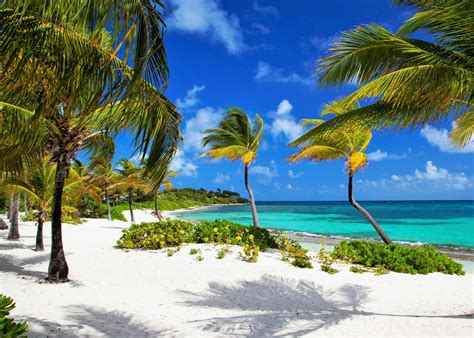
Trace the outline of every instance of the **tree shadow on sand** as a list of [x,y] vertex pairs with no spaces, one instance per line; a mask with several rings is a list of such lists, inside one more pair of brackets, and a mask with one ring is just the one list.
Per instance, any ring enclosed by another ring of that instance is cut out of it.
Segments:
[[370,289],[365,286],[350,284],[344,285],[336,290],[326,290],[309,282],[284,279],[266,275],[259,280],[253,281],[241,281],[236,287],[214,282],[209,284],[209,291],[204,294],[198,294],[182,291],[195,299],[185,302],[189,306],[216,308],[226,310],[238,310],[248,312],[241,315],[228,317],[217,317],[193,321],[202,324],[205,331],[236,336],[253,336],[257,337],[280,336],[297,336],[309,334],[323,328],[327,328],[353,316],[433,317],[462,318],[472,318],[472,314],[439,316],[407,315],[368,312],[361,309],[364,303],[369,297]]
[[7,273],[13,273],[21,277],[31,277],[39,279],[44,280],[46,276],[45,272],[31,269],[27,266],[32,266],[43,263],[49,261],[50,257],[49,252],[44,254],[38,254],[37,256],[24,258],[19,258],[4,254],[0,254],[0,272]]
[[[66,307],[68,325],[32,317],[23,317],[22,320],[26,320],[30,324],[29,337],[59,336],[64,337],[93,336],[97,335],[115,337],[141,337],[171,335],[174,333],[170,331],[158,331],[135,319],[133,315],[120,311],[109,311],[103,308],[83,305],[72,306]],[[91,329],[95,330],[92,333]]]

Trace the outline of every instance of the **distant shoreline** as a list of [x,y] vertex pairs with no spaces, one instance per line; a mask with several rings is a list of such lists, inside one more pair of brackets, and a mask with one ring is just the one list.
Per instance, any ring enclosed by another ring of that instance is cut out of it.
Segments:
[[[308,246],[312,245],[316,245],[320,246],[322,242],[327,246],[332,247],[344,240],[359,240],[374,241],[374,238],[362,238],[324,235],[305,232],[282,230],[267,228],[270,231],[274,233],[285,233],[288,237]],[[429,244],[436,248],[450,257],[453,258],[469,261],[474,261],[474,248],[435,244],[431,243],[419,243],[407,241],[394,241],[397,243],[404,246],[408,246]],[[200,210],[206,210],[215,207],[245,205],[249,203],[240,203],[238,204],[217,204],[205,206],[201,206],[179,209],[171,211],[162,211],[163,216],[175,219],[179,219],[183,220],[183,218],[179,217],[179,214],[189,212]],[[198,219],[192,220],[186,219],[186,220],[195,223],[200,221]]]

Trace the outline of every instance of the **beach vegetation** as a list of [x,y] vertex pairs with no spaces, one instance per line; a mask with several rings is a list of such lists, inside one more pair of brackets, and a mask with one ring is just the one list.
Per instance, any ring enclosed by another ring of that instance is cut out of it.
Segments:
[[246,261],[252,263],[254,263],[258,261],[259,252],[260,252],[258,245],[256,245],[253,241],[253,237],[249,242],[247,242],[242,245],[243,253],[240,253],[242,258]]
[[[302,122],[306,125],[315,125],[299,138],[290,143],[291,147],[301,146],[301,148],[293,155],[287,159],[291,162],[297,162],[302,160],[321,161],[345,159],[345,167],[348,177],[348,197],[349,203],[365,217],[385,243],[391,244],[392,241],[368,211],[355,201],[353,194],[353,181],[354,175],[366,167],[368,163],[368,159],[365,153],[372,137],[371,130],[361,125],[353,124],[338,128],[331,133],[325,134],[316,134],[312,131],[320,125],[327,123],[321,120],[307,120]],[[346,113],[337,106],[337,101],[326,105],[321,115],[324,116],[333,114],[337,116]]]
[[203,146],[210,146],[210,149],[201,155],[201,157],[209,157],[213,159],[225,158],[231,161],[240,160],[244,167],[244,182],[249,196],[254,228],[259,226],[257,210],[254,195],[249,183],[249,166],[256,160],[259,145],[263,135],[264,123],[262,118],[257,114],[255,118],[255,122],[252,124],[247,114],[238,108],[231,108],[226,111],[224,118],[220,122],[218,128],[204,130],[206,135],[203,139]]
[[308,254],[308,250],[302,248],[300,244],[296,241],[289,239],[284,233],[278,237],[278,244],[280,252],[282,256],[282,261],[288,262],[292,264],[293,266],[301,268],[313,268],[311,261],[311,258]]
[[366,268],[359,266],[355,265],[353,266],[352,266],[348,269],[352,272],[361,274],[367,272],[371,271]]
[[228,252],[229,254],[229,248],[227,245],[223,247],[218,250],[217,255],[217,259],[223,259],[227,254]]
[[[417,12],[412,16],[394,33],[377,24],[365,24],[344,32],[335,40],[329,50],[329,54],[318,62],[319,81],[323,86],[345,84],[356,85],[360,87],[338,102],[337,109],[346,112],[311,130],[308,137],[323,134],[331,133],[336,129],[354,125],[361,125],[366,128],[375,129],[393,128],[397,130],[424,126],[453,118],[457,119],[456,124],[451,134],[451,139],[456,146],[463,147],[471,142],[474,130],[474,119],[472,93],[474,85],[474,67],[472,47],[472,29],[474,22],[472,0],[446,1],[398,0],[397,2],[411,7]],[[421,32],[428,33],[427,39],[423,40],[415,36]],[[367,106],[354,106],[360,102],[369,102]]]
[[328,264],[322,264],[321,267],[321,271],[325,272],[329,274],[335,274],[339,272],[340,270],[337,269]]
[[178,250],[175,248],[169,248],[165,251],[167,252],[167,256],[170,257],[174,255]]
[[17,337],[26,336],[28,330],[28,326],[26,322],[21,323],[17,323],[12,319],[8,317],[11,311],[15,308],[15,304],[12,298],[6,296],[0,293],[0,337]]
[[201,250],[196,248],[191,248],[190,251],[190,255],[196,255],[201,253]]
[[334,258],[354,264],[359,264],[366,267],[377,268],[379,269],[383,268],[391,271],[414,274],[426,274],[434,272],[439,272],[449,274],[464,275],[463,266],[447,256],[443,253],[436,251],[431,245],[405,247],[398,244],[385,245],[381,243],[355,240],[350,242],[344,241],[335,246],[333,253]]
[[197,261],[203,261],[204,260],[204,256],[200,255],[197,255],[196,258]]

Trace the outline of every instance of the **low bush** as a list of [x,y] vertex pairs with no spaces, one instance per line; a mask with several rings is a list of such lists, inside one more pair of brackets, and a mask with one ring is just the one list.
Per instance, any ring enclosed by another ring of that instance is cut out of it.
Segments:
[[201,253],[201,250],[199,249],[193,248],[191,249],[190,250],[190,255],[196,255]]
[[191,223],[179,220],[167,220],[160,222],[135,224],[131,225],[129,229],[123,230],[123,236],[117,241],[117,245],[119,248],[130,249],[150,249],[152,250],[161,249],[165,247],[171,247],[178,246],[184,243],[190,243],[195,241],[195,230],[193,224]]
[[362,274],[360,273],[364,273],[369,271],[371,271],[367,269],[359,266],[351,266],[349,270],[352,272]]
[[282,255],[282,260],[286,262],[290,262],[293,266],[301,268],[313,268],[311,261],[311,257],[307,254],[308,250],[302,248],[300,244],[296,241],[289,239],[284,235],[279,236],[277,241],[280,252]]
[[413,274],[426,274],[434,272],[439,272],[449,274],[464,275],[463,266],[445,255],[445,254],[437,251],[431,246],[427,245],[421,246],[404,247],[398,244],[386,244],[375,242],[356,241],[343,241],[336,246],[332,254],[334,258],[369,267],[381,267],[392,271]]
[[217,259],[222,259],[226,256],[229,251],[229,248],[226,246],[218,250],[217,255]]
[[340,271],[334,268],[330,265],[323,264],[322,266],[321,264],[321,270],[329,274],[334,274],[339,272]]
[[4,295],[0,294],[0,337],[17,337],[21,336],[26,335],[29,326],[25,323],[17,323],[12,319],[8,317],[11,311],[15,308],[15,304],[13,301],[13,299]]

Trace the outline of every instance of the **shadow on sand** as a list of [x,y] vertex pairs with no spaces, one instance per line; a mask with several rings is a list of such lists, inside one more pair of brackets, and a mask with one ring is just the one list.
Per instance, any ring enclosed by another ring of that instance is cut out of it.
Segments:
[[195,299],[184,303],[189,306],[206,307],[228,310],[237,310],[249,313],[236,316],[211,318],[194,321],[200,324],[205,331],[221,334],[229,334],[233,336],[253,336],[257,337],[280,336],[298,336],[312,333],[320,329],[330,327],[353,316],[423,317],[443,318],[472,318],[473,314],[450,315],[442,316],[409,315],[367,312],[361,309],[364,303],[369,298],[370,290],[367,286],[347,284],[336,290],[325,290],[320,286],[316,286],[310,282],[289,280],[266,275],[256,281],[243,281],[234,287],[219,283],[210,283],[208,292],[204,294],[194,294],[181,290]]

